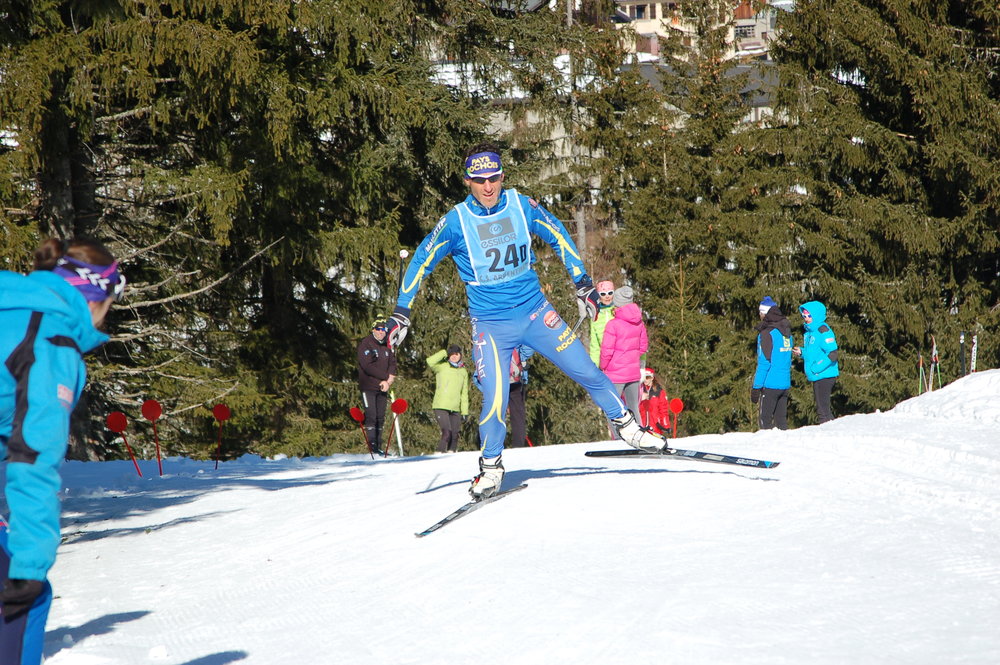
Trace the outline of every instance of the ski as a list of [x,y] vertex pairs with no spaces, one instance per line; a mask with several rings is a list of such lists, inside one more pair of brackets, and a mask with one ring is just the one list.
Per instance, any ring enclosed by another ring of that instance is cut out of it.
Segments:
[[444,518],[425,530],[414,534],[418,537],[422,537],[430,534],[436,531],[450,523],[472,512],[485,505],[496,501],[518,491],[528,487],[525,483],[502,491],[490,497],[477,501],[471,501],[463,505],[453,512]]
[[661,452],[654,452],[630,448],[628,449],[587,451],[585,455],[591,457],[631,457],[654,458],[677,457],[702,461],[742,466],[762,468],[774,468],[778,466],[779,462],[763,460],[691,450],[666,448]]

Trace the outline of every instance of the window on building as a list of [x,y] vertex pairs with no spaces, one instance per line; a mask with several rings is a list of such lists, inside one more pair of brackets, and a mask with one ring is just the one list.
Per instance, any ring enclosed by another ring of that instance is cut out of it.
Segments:
[[735,28],[735,39],[749,39],[754,37],[754,25],[737,25]]
[[643,4],[644,5],[635,5],[635,18],[638,20],[642,20],[646,18],[647,5]]

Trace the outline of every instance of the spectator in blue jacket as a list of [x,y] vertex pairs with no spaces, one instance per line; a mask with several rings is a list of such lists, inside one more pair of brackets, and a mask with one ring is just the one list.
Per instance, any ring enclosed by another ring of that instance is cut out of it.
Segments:
[[2,617],[0,624],[0,664],[35,665],[41,662],[46,620],[53,595],[46,575],[54,563],[59,540],[59,468],[67,450],[71,413],[85,385],[86,368],[81,355],[105,343],[109,337],[98,330],[113,301],[121,297],[126,283],[113,256],[97,241],[78,239],[66,243],[50,238],[35,252],[34,271],[27,275],[0,270],[0,417],[0,450],[7,458],[5,493],[10,523],[0,522],[0,572],[3,576]]
[[818,418],[820,425],[833,419],[831,404],[832,390],[839,372],[838,357],[839,353],[835,334],[826,320],[827,312],[826,306],[818,301],[811,301],[800,305],[799,312],[803,318],[805,331],[802,349],[796,348],[795,356],[801,355],[803,362],[803,369],[807,379],[812,383]]
[[767,295],[758,306],[761,322],[757,327],[757,363],[750,400],[755,404],[759,402],[759,424],[761,429],[777,428],[783,430],[787,429],[787,409],[789,392],[791,385],[791,366],[793,343],[790,323],[772,298]]

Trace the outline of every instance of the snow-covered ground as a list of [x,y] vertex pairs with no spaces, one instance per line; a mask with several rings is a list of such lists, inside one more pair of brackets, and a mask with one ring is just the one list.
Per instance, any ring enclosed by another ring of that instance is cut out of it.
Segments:
[[46,665],[317,665],[502,663],[507,664],[883,664],[1000,663],[1000,370],[978,373],[880,414],[855,415],[803,429],[684,438],[683,447],[781,461],[780,468],[762,470],[675,459],[605,459],[584,457],[587,450],[620,446],[605,441],[506,451],[507,484],[528,483],[529,489],[485,507],[423,539],[413,536],[464,502],[469,479],[476,470],[476,453],[372,461],[365,456],[270,460],[248,457],[222,465],[171,458],[158,478],[155,461],[142,463],[145,479],[138,479],[130,462],[70,463],[64,467],[64,542],[51,577],[56,593],[45,642]]

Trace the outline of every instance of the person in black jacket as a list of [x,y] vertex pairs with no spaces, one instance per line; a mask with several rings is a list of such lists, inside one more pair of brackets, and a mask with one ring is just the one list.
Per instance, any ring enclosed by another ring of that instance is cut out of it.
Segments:
[[386,343],[386,329],[384,325],[385,318],[380,318],[374,323],[370,334],[361,340],[357,348],[358,360],[358,379],[363,401],[365,414],[364,425],[369,443],[375,451],[382,452],[382,435],[388,392],[395,379],[397,370],[395,354]]

